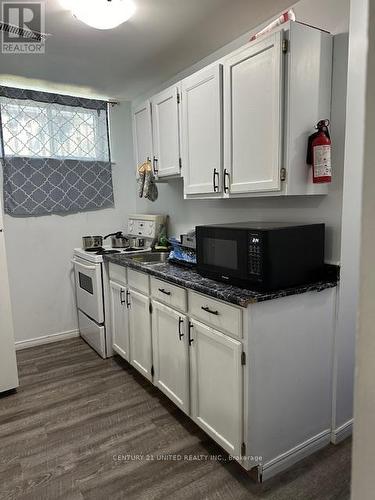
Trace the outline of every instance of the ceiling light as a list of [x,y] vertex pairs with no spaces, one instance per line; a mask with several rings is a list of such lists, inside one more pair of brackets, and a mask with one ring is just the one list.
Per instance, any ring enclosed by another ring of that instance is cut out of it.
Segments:
[[133,0],[76,0],[71,4],[70,9],[75,17],[86,24],[94,28],[101,29],[112,29],[127,21],[135,12],[136,8]]

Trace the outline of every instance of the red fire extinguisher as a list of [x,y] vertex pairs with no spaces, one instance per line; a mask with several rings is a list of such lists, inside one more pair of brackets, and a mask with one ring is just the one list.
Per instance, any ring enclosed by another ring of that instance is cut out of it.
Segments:
[[316,127],[317,128],[317,132],[311,135],[308,142],[307,164],[312,166],[313,183],[328,183],[332,181],[331,152],[331,141],[328,127],[330,123],[328,119],[319,121]]

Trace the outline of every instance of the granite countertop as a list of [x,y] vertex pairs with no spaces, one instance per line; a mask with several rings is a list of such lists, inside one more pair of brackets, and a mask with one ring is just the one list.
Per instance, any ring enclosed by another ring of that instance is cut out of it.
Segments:
[[147,263],[136,261],[123,254],[112,254],[103,256],[103,260],[119,265],[143,272],[172,283],[207,295],[218,299],[244,307],[246,307],[250,304],[311,291],[321,291],[326,289],[336,287],[338,280],[338,266],[327,266],[327,278],[318,282],[279,290],[270,292],[263,292],[241,288],[216,281],[201,276],[196,270],[187,268],[171,263]]

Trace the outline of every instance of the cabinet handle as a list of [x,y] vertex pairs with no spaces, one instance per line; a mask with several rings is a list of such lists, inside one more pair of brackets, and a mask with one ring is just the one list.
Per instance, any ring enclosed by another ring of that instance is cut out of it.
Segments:
[[130,308],[131,304],[130,299],[130,293],[127,289],[126,294],[126,304],[127,308]]
[[154,174],[157,175],[158,171],[157,164],[158,160],[156,156],[154,156],[153,159],[153,166]]
[[166,290],[162,288],[157,289],[162,293],[169,296],[171,295],[171,292]]
[[229,191],[229,184],[228,186],[226,180],[228,179],[229,181],[229,173],[226,168],[225,170],[224,168],[224,184],[223,189],[225,194],[226,193]]
[[218,193],[219,187],[218,182],[216,185],[216,177],[219,182],[219,173],[216,168],[214,168],[213,173],[213,191]]
[[201,309],[211,314],[219,316],[219,313],[216,309],[215,311],[210,309],[209,307],[205,306],[201,306]]
[[194,325],[189,320],[188,327],[188,337],[189,345],[191,345],[194,340],[191,336],[191,329],[192,329]]
[[181,326],[183,323],[184,322],[182,318],[180,317],[179,316],[178,328],[179,340],[181,340],[184,335],[185,334],[181,332]]
[[124,294],[124,290],[122,288],[120,291],[120,301],[121,305],[125,304]]

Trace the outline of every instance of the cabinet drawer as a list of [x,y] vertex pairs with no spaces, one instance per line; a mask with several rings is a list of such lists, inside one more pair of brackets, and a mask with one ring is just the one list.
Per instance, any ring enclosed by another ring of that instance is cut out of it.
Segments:
[[187,310],[186,291],[182,288],[171,284],[153,277],[151,279],[151,294],[153,298],[170,306],[184,312]]
[[149,295],[149,276],[146,274],[132,269],[128,269],[128,286],[147,295]]
[[242,310],[239,308],[195,292],[189,291],[188,297],[189,303],[189,313],[197,319],[208,325],[212,326],[220,331],[228,334],[234,337],[242,338]]
[[110,263],[109,264],[109,277],[111,281],[114,281],[120,284],[126,285],[127,281],[127,268],[116,264]]

